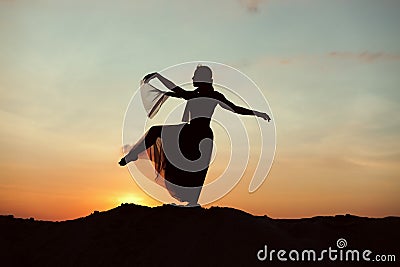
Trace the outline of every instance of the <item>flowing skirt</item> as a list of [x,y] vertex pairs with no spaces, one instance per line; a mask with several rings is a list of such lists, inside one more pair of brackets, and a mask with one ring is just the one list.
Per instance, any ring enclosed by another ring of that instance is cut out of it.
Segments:
[[155,138],[149,138],[151,143],[146,144],[146,150],[148,157],[152,162],[157,173],[156,182],[166,188],[172,197],[182,202],[197,203],[210,163],[213,146],[213,133],[208,124],[192,123],[185,123],[183,124],[173,125],[153,126],[146,135],[155,134]]

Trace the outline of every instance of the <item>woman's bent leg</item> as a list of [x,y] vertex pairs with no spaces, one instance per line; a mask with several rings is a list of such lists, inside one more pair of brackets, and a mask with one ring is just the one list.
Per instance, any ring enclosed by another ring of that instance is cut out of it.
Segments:
[[139,154],[144,151],[148,148],[155,144],[157,138],[161,137],[162,126],[152,126],[146,133],[133,147],[125,157],[121,159],[119,163],[122,167],[131,161],[133,161],[137,160]]

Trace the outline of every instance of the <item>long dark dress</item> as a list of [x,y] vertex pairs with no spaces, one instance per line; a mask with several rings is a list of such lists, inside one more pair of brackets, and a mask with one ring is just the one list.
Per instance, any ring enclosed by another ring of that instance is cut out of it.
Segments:
[[[184,114],[182,119],[185,123],[174,125],[166,125],[154,126],[148,131],[144,137],[144,141],[148,157],[152,161],[157,173],[156,182],[166,188],[172,197],[182,202],[197,203],[208,169],[211,157],[213,146],[213,133],[210,127],[210,121],[218,101],[212,96],[216,93],[211,85],[206,88],[199,88],[194,91],[183,91],[183,89],[177,90],[176,95],[187,100]],[[138,147],[140,142],[135,146]],[[135,151],[135,147],[131,150]]]

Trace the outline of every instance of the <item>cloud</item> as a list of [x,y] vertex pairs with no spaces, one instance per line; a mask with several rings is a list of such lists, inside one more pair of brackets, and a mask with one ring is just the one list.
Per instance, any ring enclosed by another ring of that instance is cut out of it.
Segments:
[[334,60],[340,61],[341,60],[353,61],[357,63],[374,63],[382,61],[392,61],[396,62],[400,61],[400,54],[381,52],[372,52],[368,51],[360,52],[338,51],[334,51],[324,54],[314,54],[282,55],[263,55],[253,58],[242,59],[235,62],[231,62],[232,65],[238,68],[242,68],[255,67],[255,66],[263,68],[267,66],[286,66],[291,65],[316,66],[325,72],[328,62],[334,63]]
[[349,52],[333,51],[328,54],[328,56],[332,58],[343,59],[351,59],[369,63],[375,62],[379,60],[393,61],[397,61],[400,60],[400,54],[395,54],[380,52],[372,52],[366,51],[359,53]]
[[249,12],[258,12],[260,7],[266,0],[240,0],[241,4],[245,6]]

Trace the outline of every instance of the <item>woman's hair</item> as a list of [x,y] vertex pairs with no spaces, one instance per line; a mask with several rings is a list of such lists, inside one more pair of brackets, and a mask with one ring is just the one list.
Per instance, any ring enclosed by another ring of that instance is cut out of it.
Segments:
[[200,82],[211,83],[213,82],[212,75],[212,70],[208,66],[204,66],[200,64],[199,64],[196,69],[194,73],[193,80],[196,82]]

